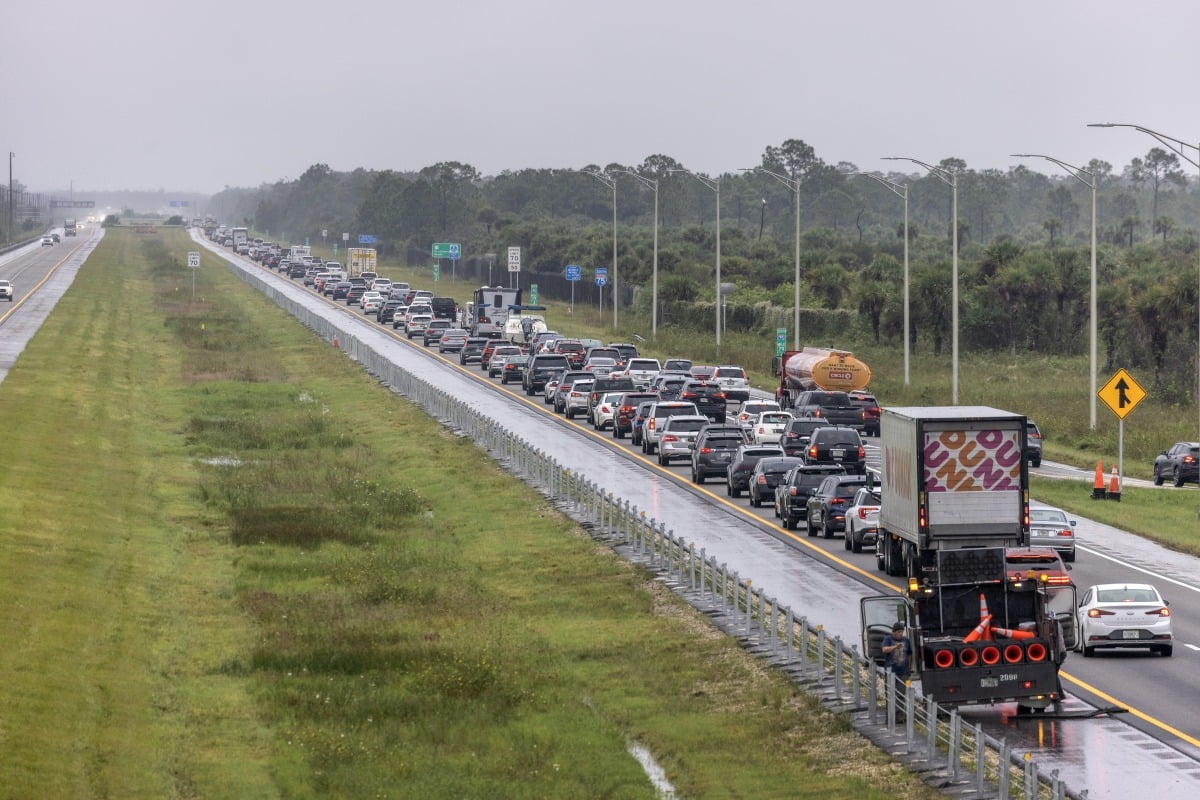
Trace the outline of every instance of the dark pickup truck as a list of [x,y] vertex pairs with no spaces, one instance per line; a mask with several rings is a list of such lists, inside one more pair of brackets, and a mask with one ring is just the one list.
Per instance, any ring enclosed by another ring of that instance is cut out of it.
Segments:
[[809,390],[800,393],[796,398],[792,408],[793,418],[820,418],[826,420],[829,425],[853,427],[861,431],[864,425],[863,420],[862,407],[853,403],[846,392],[838,391]]

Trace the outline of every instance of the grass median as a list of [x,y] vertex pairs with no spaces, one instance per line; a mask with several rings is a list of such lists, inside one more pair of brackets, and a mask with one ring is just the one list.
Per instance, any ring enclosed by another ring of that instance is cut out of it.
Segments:
[[8,467],[0,478],[0,636],[0,700],[0,797],[463,797],[652,798],[656,791],[628,749],[634,742],[650,750],[682,797],[924,798],[934,793],[724,636],[639,569],[622,562],[466,441],[442,429],[226,272],[218,258],[205,257],[192,298],[184,254],[195,247],[179,231],[148,235],[113,229],[82,270],[73,287],[0,387],[0,456]]

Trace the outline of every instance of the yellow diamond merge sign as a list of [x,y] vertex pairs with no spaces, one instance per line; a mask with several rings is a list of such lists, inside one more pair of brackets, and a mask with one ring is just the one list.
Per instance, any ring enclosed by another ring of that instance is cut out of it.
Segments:
[[1148,394],[1125,369],[1120,369],[1096,394],[1117,417],[1123,420],[1140,402]]

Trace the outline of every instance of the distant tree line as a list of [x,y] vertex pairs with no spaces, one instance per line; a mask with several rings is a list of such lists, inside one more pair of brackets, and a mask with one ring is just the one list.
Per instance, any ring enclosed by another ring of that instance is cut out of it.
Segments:
[[[427,264],[432,242],[460,242],[466,259],[522,246],[522,268],[531,274],[560,275],[566,263],[605,267],[612,259],[613,190],[588,172],[603,172],[617,180],[618,262],[623,283],[647,286],[652,268],[654,192],[627,172],[658,182],[659,296],[662,303],[714,303],[716,193],[669,156],[657,154],[636,165],[589,165],[579,170],[523,169],[485,177],[469,164],[445,161],[414,172],[356,170],[339,173],[320,163],[310,167],[298,178],[252,188],[228,188],[208,203],[223,221],[247,224],[289,241],[318,241],[323,229],[338,243],[343,233],[376,235],[383,254]],[[796,193],[768,171],[799,187],[801,297],[806,308],[856,313],[863,334],[878,342],[902,340],[903,203],[896,194],[848,163],[827,164],[801,139],[765,148],[758,170],[703,177],[720,186],[722,280],[738,285],[730,326],[765,330],[778,317],[750,310],[791,309],[794,294]],[[957,177],[961,345],[969,350],[1079,354],[1087,349],[1091,189],[1067,173],[1046,175],[1022,165],[1006,170],[972,170],[959,158],[946,158],[936,165]],[[1094,159],[1085,165],[1097,183],[1098,295],[1102,357],[1108,365],[1150,367],[1157,387],[1171,386],[1185,403],[1193,391],[1197,338],[1198,266],[1197,233],[1200,193],[1173,153],[1155,147],[1117,173],[1109,163]],[[940,354],[950,337],[951,199],[947,183],[923,171],[876,174],[908,189],[913,345]],[[706,324],[711,315],[696,314],[671,324]]]

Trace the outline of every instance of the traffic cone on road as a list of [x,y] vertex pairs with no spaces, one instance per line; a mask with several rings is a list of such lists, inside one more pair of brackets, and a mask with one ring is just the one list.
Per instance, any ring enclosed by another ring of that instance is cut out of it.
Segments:
[[968,643],[987,638],[989,634],[991,614],[983,618],[979,624],[969,633],[963,639],[963,643]]
[[980,619],[981,621],[990,616],[990,612],[987,603],[985,593],[980,593],[979,597],[980,603]]
[[1107,499],[1120,502],[1121,498],[1121,490],[1120,481],[1115,464],[1112,468],[1107,491]]
[[1096,467],[1092,499],[1097,500],[1101,500],[1106,498],[1106,492],[1102,467],[1102,463],[1098,459]]
[[1016,629],[1008,629],[996,627],[990,630],[998,636],[1005,638],[1016,639],[1033,639],[1038,637],[1035,632]]

